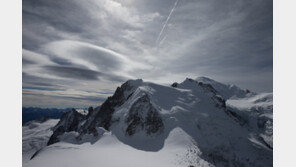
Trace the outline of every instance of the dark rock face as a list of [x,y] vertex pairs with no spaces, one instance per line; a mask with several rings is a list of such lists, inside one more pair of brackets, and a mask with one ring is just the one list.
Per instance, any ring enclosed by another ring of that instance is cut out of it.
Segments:
[[48,145],[55,144],[53,143],[59,142],[58,136],[62,135],[64,132],[77,131],[78,131],[79,125],[81,121],[85,119],[85,116],[79,113],[74,109],[72,109],[72,110],[68,112],[63,114],[60,121],[59,122],[54,128],[54,130],[53,134],[50,138],[47,144]]
[[198,85],[205,89],[206,90],[211,92],[216,95],[217,93],[218,95],[218,91],[214,89],[212,85],[210,84],[206,84],[202,82],[198,82]]
[[66,132],[62,126],[61,126],[57,128],[52,135],[49,140],[47,144],[48,145],[49,145],[59,142],[59,141],[58,137],[64,133],[65,132]]
[[[80,134],[77,139],[81,138],[85,134],[93,134],[94,136],[98,136],[96,128],[98,127],[102,127],[109,131],[111,123],[112,116],[116,107],[120,106],[131,96],[133,92],[131,90],[133,87],[128,80],[122,86],[117,88],[113,96],[107,98],[107,99],[101,106],[94,109],[93,107],[89,107],[88,112],[86,116],[79,113],[74,109],[62,115],[61,119],[58,124],[54,128],[54,133],[50,138],[47,145],[53,144],[59,141],[58,137],[66,132],[75,131]],[[130,95],[125,93],[130,92]]]
[[217,108],[221,108],[225,109],[226,107],[226,102],[222,97],[218,95],[214,95],[212,98],[213,101],[215,101],[216,105]]
[[[87,120],[87,121],[82,127],[80,131],[82,134],[87,133],[91,133],[96,136],[96,127],[102,127],[108,130],[111,124],[112,115],[114,112],[114,108],[120,106],[131,96],[129,94],[126,98],[124,93],[131,90],[133,88],[132,87],[127,80],[122,86],[117,88],[113,96],[112,97],[108,97],[106,101],[102,104],[99,110],[93,114],[92,118]],[[94,112],[89,112],[91,113],[95,112],[93,111]]]
[[94,111],[93,107],[89,107],[88,109],[88,113],[86,117],[89,118],[92,114],[93,116]]
[[64,127],[62,128],[65,129],[66,132],[72,131],[76,131],[78,130],[78,126],[81,120],[82,121],[85,117],[85,116],[81,114],[74,109],[72,109],[72,110],[62,115],[61,120],[55,127],[54,129],[56,129],[60,127]]
[[196,82],[196,81],[190,78],[186,78],[186,80],[189,80],[191,82]]
[[148,95],[144,95],[135,102],[130,109],[129,114],[125,121],[128,125],[127,130],[126,128],[126,133],[131,136],[137,132],[139,130],[145,130],[147,134],[154,134],[160,131],[163,127],[163,122],[158,112],[157,111],[150,102]]
[[225,109],[226,114],[230,116],[231,117],[242,126],[246,124],[247,122],[245,119],[235,112],[231,110],[227,109]]
[[210,84],[205,84],[201,82],[198,82],[198,85],[202,87],[205,91],[210,92],[214,95],[213,96],[211,99],[216,103],[216,107],[219,108],[223,109],[226,114],[231,117],[242,126],[246,124],[247,122],[244,118],[235,112],[227,108],[226,107],[226,100],[222,98],[222,97],[216,89]]
[[171,86],[176,88],[178,85],[177,81],[176,83],[175,81]]
[[151,108],[153,109],[149,111],[144,124],[146,128],[146,133],[148,134],[152,134],[156,133],[163,128],[163,123],[161,117],[160,117],[158,112],[153,108]]
[[41,150],[37,150],[31,157],[30,160],[32,160],[36,155],[37,157],[38,153],[43,149],[39,149]]
[[201,82],[198,82],[198,85],[202,87],[205,91],[211,92],[213,95],[212,100],[216,103],[216,107],[219,108],[223,109],[227,115],[231,117],[242,126],[246,124],[248,122],[245,119],[235,112],[231,110],[226,108],[226,100],[221,97],[223,96],[220,96],[218,91],[216,89],[215,90],[211,84],[205,84]]
[[217,104],[215,105],[218,109],[219,108],[223,109],[226,114],[232,118],[242,126],[246,124],[248,122],[245,119],[234,111],[231,110],[226,107],[226,100],[221,97],[220,95],[216,94],[218,92],[211,86],[207,86],[210,84],[206,84],[206,89],[213,93],[213,97],[211,99]]
[[245,91],[246,93],[250,93],[251,91],[247,89]]

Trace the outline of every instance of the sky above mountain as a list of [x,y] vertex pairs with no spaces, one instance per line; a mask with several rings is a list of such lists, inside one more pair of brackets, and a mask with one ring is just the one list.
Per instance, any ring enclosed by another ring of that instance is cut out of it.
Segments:
[[23,0],[22,23],[23,49],[22,53],[23,69],[23,106],[53,107],[85,107],[90,105],[97,106],[115,91],[116,87],[128,79],[141,78],[145,80],[163,84],[170,84],[175,81],[180,82],[187,77],[207,76],[221,82],[230,83],[259,92],[272,92],[273,50],[273,25],[272,0],[160,0],[31,0]]

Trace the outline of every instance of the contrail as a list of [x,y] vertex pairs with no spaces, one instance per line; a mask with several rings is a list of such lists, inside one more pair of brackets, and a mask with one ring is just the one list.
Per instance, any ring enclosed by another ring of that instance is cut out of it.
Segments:
[[177,5],[179,0],[176,0],[176,1],[167,18],[160,32],[156,41],[156,43],[158,43],[163,32],[166,27],[167,24],[173,12]]

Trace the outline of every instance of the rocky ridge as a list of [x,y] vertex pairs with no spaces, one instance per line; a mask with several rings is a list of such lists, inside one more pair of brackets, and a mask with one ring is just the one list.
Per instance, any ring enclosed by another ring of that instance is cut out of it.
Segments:
[[[270,106],[264,107],[254,111],[254,109],[242,109],[234,105],[229,105],[228,102],[242,99],[255,98],[254,103],[261,105],[266,102],[266,97],[262,97],[248,90],[244,90],[232,85],[224,85],[213,80],[203,77],[195,80],[188,78],[181,83],[174,83],[169,87],[159,85],[138,80],[130,80],[126,82],[121,86],[117,88],[113,96],[109,97],[101,106],[94,109],[90,107],[87,115],[83,115],[73,110],[63,115],[59,123],[54,127],[54,131],[48,143],[48,146],[60,141],[66,132],[76,132],[72,140],[83,141],[85,136],[91,135],[96,138],[104,133],[98,128],[102,128],[113,133],[120,141],[140,150],[156,151],[162,148],[165,140],[169,134],[174,128],[179,127],[192,137],[202,152],[201,157],[204,159],[217,166],[248,166],[258,164],[272,163],[272,118],[265,116],[273,112]],[[249,157],[243,152],[237,151],[242,149],[246,152],[251,152],[255,154]],[[145,140],[147,147],[142,146]]]

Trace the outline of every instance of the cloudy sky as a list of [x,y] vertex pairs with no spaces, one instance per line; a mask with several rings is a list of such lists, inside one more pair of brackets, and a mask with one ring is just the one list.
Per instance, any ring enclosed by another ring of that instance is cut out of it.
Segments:
[[22,46],[23,76],[23,106],[56,107],[86,107],[90,105],[96,106],[103,102],[105,98],[113,94],[115,88],[128,79],[140,78],[162,84],[169,84],[176,81],[181,82],[187,77],[207,76],[221,82],[230,83],[258,92],[272,92],[273,59],[272,54],[273,25],[272,0],[151,0],[23,0],[22,32],[23,42]]

